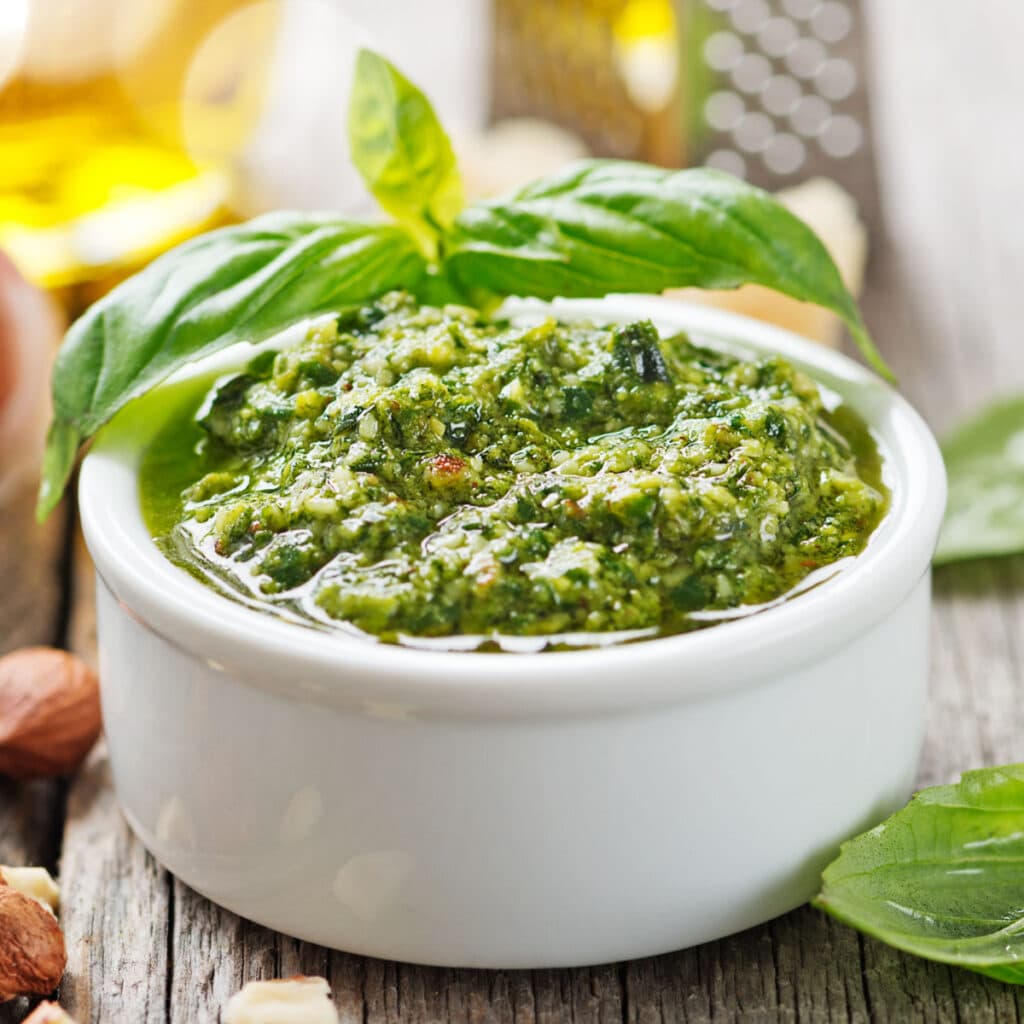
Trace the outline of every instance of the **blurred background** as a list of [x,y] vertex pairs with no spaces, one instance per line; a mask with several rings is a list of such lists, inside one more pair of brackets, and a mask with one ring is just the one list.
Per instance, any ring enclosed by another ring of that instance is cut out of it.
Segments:
[[458,145],[472,194],[498,192],[585,153],[633,158],[673,166],[705,162],[775,188],[825,173],[853,191],[873,191],[856,159],[865,135],[856,8],[845,0],[439,0],[421,4],[402,0],[2,0],[0,15],[0,245],[30,280],[50,290],[73,311],[120,275],[191,232],[274,207],[331,207],[364,216],[372,207],[349,162],[344,121],[354,52],[363,44],[383,51],[431,96]]

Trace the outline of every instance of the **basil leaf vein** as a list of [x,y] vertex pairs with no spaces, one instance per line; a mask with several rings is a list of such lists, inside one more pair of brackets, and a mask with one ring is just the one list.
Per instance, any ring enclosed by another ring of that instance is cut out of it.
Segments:
[[881,825],[844,844],[838,857],[824,872],[822,889],[814,904],[840,920],[900,950],[947,964],[967,968],[1006,982],[1024,985],[1024,764],[966,772],[957,784],[926,789]]
[[52,377],[54,417],[49,434],[37,512],[42,519],[59,501],[80,445],[130,400],[143,394],[182,366],[240,341],[258,342],[295,322],[372,298],[392,288],[415,288],[426,268],[413,239],[398,226],[358,224],[322,214],[275,213],[195,238],[165,254],[93,305],[68,331],[57,358]]

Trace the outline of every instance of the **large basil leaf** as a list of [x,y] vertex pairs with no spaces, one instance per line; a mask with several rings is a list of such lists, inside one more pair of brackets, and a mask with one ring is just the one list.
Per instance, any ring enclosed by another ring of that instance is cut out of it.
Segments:
[[59,502],[79,446],[128,401],[142,394],[186,364],[239,341],[258,341],[304,318],[372,298],[391,288],[414,288],[424,273],[424,263],[412,238],[399,227],[358,224],[319,214],[279,213],[200,236],[168,252],[105,296],[72,325],[58,355],[52,377],[54,417],[49,434],[37,511],[42,518]]
[[450,141],[427,98],[387,60],[372,51],[362,50],[358,55],[349,111],[349,134],[353,161],[380,205],[413,233],[432,257],[436,256],[438,235],[449,227],[463,205],[463,190]]
[[1024,398],[1015,398],[994,405],[958,429],[942,446],[949,482],[949,494],[945,519],[936,556],[937,563],[973,558],[1012,554],[1024,551]]
[[971,969],[1006,982],[1024,984],[1024,764],[966,772],[958,784],[923,790],[904,808],[881,825],[843,845],[839,857],[824,871],[822,891],[814,903],[844,922],[899,949],[926,958]]
[[704,169],[673,171],[630,162],[590,160],[544,178],[509,197],[471,205],[459,215],[446,246],[450,271],[469,292],[548,298],[558,296],[598,296],[612,292],[656,292],[670,287],[731,288],[753,282],[832,310],[844,320],[869,364],[886,378],[893,378],[873,343],[831,257],[812,230],[767,193],[720,172]]

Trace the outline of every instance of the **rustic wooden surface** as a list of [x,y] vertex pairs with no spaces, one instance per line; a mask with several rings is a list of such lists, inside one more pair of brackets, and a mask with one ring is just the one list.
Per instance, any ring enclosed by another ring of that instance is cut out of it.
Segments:
[[[166,874],[135,842],[117,811],[101,749],[70,784],[0,785],[0,862],[43,863],[61,871],[70,962],[60,997],[80,1022],[205,1024],[216,1020],[220,1005],[247,979],[303,972],[327,975],[345,1022],[454,1021],[546,1022],[773,1021],[1019,1021],[1024,991],[901,955],[806,908],[730,939],[649,960],[575,971],[494,972],[425,969],[332,953],[266,931],[215,907]],[[1019,51],[1024,39],[1024,10],[1018,0],[990,0],[967,7],[958,0],[873,0],[868,4],[875,134],[888,239],[876,235],[865,305],[868,319],[910,396],[939,431],[995,393],[1024,389],[1024,250],[1019,184],[1024,181],[1024,139],[1018,129],[1024,82]],[[1024,758],[1024,639],[1024,558],[940,572],[936,582],[931,709],[920,783],[947,781],[963,769]],[[0,544],[0,649],[31,642],[63,642],[92,657],[93,633],[87,564],[59,521],[42,530],[31,527],[26,502],[4,512]],[[0,1010],[0,1024],[21,1020],[28,1007],[20,1002]]]

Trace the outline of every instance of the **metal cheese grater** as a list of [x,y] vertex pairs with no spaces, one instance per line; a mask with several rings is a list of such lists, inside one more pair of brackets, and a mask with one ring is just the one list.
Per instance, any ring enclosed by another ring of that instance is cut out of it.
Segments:
[[[866,94],[863,8],[858,0],[495,0],[494,116],[534,115],[549,118],[582,135],[595,152],[671,164],[708,163],[774,190],[819,174],[836,179],[859,200],[868,221],[874,220],[875,192]],[[637,25],[629,39],[643,35],[645,15],[651,32],[674,32],[676,48],[638,47],[634,65],[649,80],[658,80],[651,63],[668,56],[675,61],[675,87],[657,107],[645,109],[628,83],[630,64],[622,59],[624,21]]]
[[700,144],[702,161],[770,187],[776,187],[820,174],[835,178],[863,202],[874,197],[874,174],[869,148],[868,106],[866,93],[863,13],[859,2],[847,0],[695,0],[706,8],[712,30],[704,34],[697,55],[707,69],[710,86],[702,98],[700,116],[706,135]]

